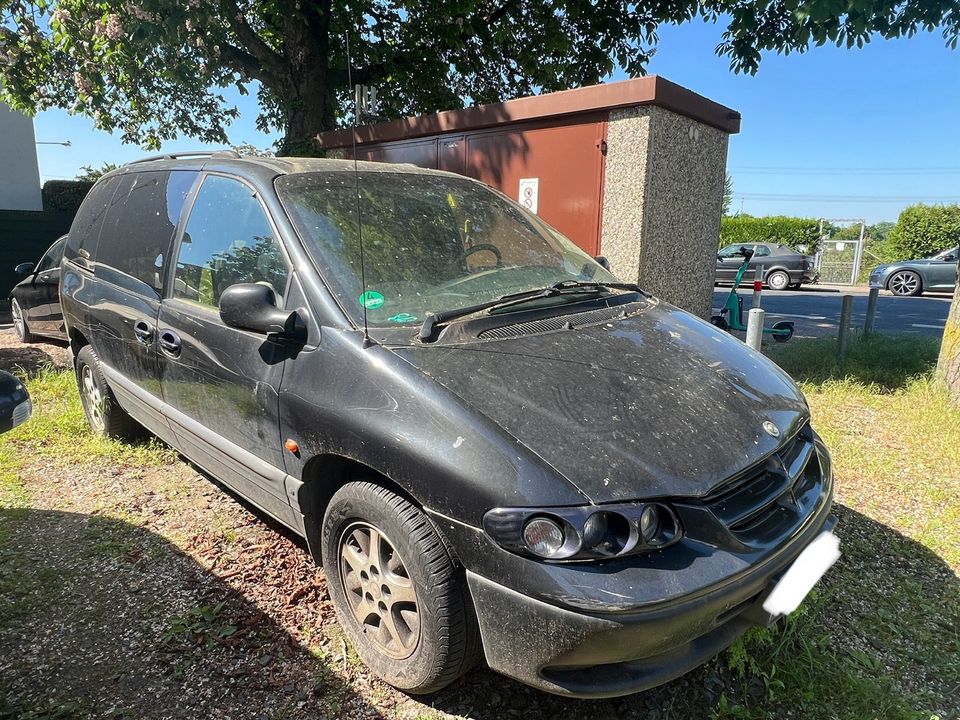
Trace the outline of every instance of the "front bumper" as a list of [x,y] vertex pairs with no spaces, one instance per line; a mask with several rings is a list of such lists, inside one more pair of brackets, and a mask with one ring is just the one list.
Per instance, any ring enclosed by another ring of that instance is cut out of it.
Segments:
[[581,698],[613,697],[643,691],[674,679],[712,658],[731,644],[751,625],[769,625],[774,619],[761,608],[766,597],[800,552],[818,535],[836,524],[828,502],[793,540],[773,556],[739,576],[691,595],[629,613],[599,613],[579,612],[542,602],[468,571],[467,578],[478,617],[487,662],[490,668],[547,692]]

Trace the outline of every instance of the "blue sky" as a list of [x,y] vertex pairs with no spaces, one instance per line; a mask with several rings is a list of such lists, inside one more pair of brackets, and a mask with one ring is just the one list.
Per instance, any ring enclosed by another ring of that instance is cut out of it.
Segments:
[[[741,133],[731,137],[728,164],[734,179],[734,209],[757,215],[786,214],[833,218],[864,218],[868,222],[895,220],[901,209],[914,202],[960,202],[960,51],[948,51],[939,33],[923,33],[913,38],[890,41],[878,40],[861,49],[816,48],[805,54],[766,55],[756,76],[736,75],[729,70],[728,61],[713,54],[723,28],[698,22],[677,27],[661,27],[659,49],[648,70],[740,111],[743,117]],[[35,121],[37,141],[72,141],[72,147],[37,145],[42,179],[74,177],[81,166],[132,160],[145,153],[93,128],[91,121],[56,110],[39,114]],[[231,129],[231,142],[269,147],[274,139],[255,130],[256,99],[231,96],[243,114]],[[205,146],[187,137],[164,145],[164,150],[198,149]]]

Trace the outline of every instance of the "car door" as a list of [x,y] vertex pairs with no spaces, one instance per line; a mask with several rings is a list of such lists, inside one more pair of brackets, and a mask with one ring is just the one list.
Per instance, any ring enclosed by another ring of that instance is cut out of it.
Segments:
[[62,237],[51,246],[41,259],[35,271],[34,283],[37,302],[31,313],[31,330],[42,333],[59,333],[62,329],[62,315],[59,296],[60,266],[63,255],[66,237]]
[[955,286],[957,274],[957,267],[958,247],[943,252],[936,256],[925,269],[929,289],[950,289]]
[[736,272],[743,260],[742,256],[733,254],[739,251],[740,245],[732,245],[723,248],[719,251],[716,263],[715,277],[715,281],[729,282],[733,280]]
[[198,171],[140,171],[121,176],[106,212],[97,244],[90,253],[93,263],[95,285],[89,292],[90,341],[104,367],[108,382],[124,410],[164,440],[169,439],[169,429],[161,411],[161,392],[157,367],[156,330],[165,271],[168,266],[172,242],[189,192],[199,177]]
[[229,327],[221,321],[217,304],[224,289],[238,283],[266,283],[275,290],[278,306],[282,307],[291,271],[275,227],[253,188],[236,178],[208,173],[197,190],[179,239],[170,288],[161,304],[158,325],[158,341],[161,384],[166,410],[181,449],[190,459],[281,520],[289,508],[284,486],[285,476],[279,432],[278,396],[286,350],[266,336]]

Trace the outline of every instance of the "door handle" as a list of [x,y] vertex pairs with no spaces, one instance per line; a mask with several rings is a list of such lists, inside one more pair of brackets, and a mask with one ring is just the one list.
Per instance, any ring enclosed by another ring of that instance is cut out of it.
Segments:
[[178,334],[171,330],[165,329],[160,332],[159,339],[159,343],[162,350],[166,353],[174,357],[179,356],[181,349],[181,339]]
[[145,345],[149,345],[153,339],[155,331],[155,327],[150,323],[144,320],[139,320],[134,323],[133,329],[138,341]]
[[48,275],[44,275],[40,277],[40,280],[45,283],[46,283],[50,281],[50,276]]

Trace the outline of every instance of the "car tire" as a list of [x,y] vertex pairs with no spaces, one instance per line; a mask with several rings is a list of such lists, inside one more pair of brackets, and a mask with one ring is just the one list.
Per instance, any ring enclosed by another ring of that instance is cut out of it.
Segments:
[[887,283],[887,288],[895,295],[903,297],[917,296],[921,294],[923,290],[921,277],[916,273],[909,270],[903,270],[892,273]]
[[17,300],[15,298],[11,300],[11,312],[13,320],[14,332],[21,343],[34,343],[38,337],[31,333],[24,317],[22,309]]
[[411,694],[430,694],[450,684],[473,666],[480,657],[479,633],[466,584],[437,531],[422,511],[402,497],[371,482],[352,482],[338,489],[326,508],[321,529],[321,552],[328,588],[340,625],[362,661],[385,682]]
[[767,274],[765,282],[770,289],[778,291],[782,291],[788,289],[790,282],[790,278],[787,272],[776,270]]
[[130,440],[142,437],[144,433],[143,427],[125,412],[117,402],[103,375],[98,357],[90,345],[85,345],[78,353],[76,359],[76,376],[84,413],[93,433],[107,437],[122,440]]

